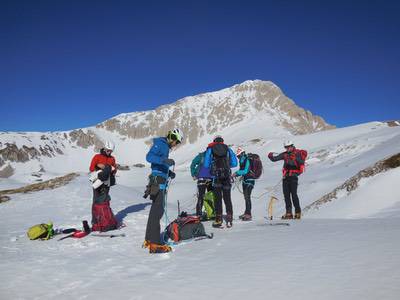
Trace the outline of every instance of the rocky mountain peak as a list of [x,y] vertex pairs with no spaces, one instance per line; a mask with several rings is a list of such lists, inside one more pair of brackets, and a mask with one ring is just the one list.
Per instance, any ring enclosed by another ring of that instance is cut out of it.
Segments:
[[284,95],[280,88],[270,81],[254,80],[248,80],[242,83],[217,91],[186,97],[171,104],[160,106],[156,110],[143,112],[120,115],[97,125],[98,128],[103,128],[110,131],[115,131],[122,135],[137,139],[152,136],[163,135],[171,128],[179,127],[185,132],[188,138],[186,142],[193,143],[206,134],[213,134],[225,128],[257,116],[269,117],[275,120],[276,126],[282,126],[294,134],[305,134],[330,129],[335,127],[328,124],[319,116],[315,116],[310,112],[299,107],[290,99]]

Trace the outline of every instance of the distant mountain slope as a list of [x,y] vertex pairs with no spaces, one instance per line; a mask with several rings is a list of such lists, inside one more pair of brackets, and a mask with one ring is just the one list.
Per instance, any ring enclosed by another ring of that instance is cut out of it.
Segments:
[[[24,173],[43,171],[51,171],[56,172],[64,169],[68,172],[72,171],[68,166],[80,165],[88,160],[93,152],[102,147],[104,140],[113,140],[117,146],[117,153],[121,162],[133,164],[138,162],[143,163],[142,157],[152,137],[165,134],[171,128],[179,127],[185,134],[185,143],[194,145],[202,139],[217,133],[229,132],[230,128],[235,128],[235,132],[243,132],[244,128],[247,136],[258,127],[264,128],[266,136],[306,134],[334,128],[321,118],[299,107],[291,100],[272,82],[256,80],[247,81],[222,90],[184,98],[174,103],[161,106],[155,110],[122,114],[98,124],[97,126],[61,132],[0,132],[0,177],[11,177],[15,172]],[[51,160],[55,158],[59,158],[68,164],[55,170],[54,165]],[[27,165],[29,161],[33,162]]]

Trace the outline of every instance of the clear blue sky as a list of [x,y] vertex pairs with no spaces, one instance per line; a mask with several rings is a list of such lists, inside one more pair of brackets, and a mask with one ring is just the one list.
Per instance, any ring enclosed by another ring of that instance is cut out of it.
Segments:
[[250,79],[272,80],[299,105],[323,117],[330,123],[341,126],[376,120],[400,119],[400,1],[140,1],[38,1],[0,0],[0,131],[32,131],[65,130],[93,125],[120,113],[151,109],[186,96],[219,89]]

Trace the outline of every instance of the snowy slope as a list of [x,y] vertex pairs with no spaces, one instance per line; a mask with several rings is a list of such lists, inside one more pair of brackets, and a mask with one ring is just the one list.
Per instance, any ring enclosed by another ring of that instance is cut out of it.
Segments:
[[[141,248],[150,204],[142,195],[149,168],[133,168],[129,171],[120,171],[117,178],[118,184],[111,190],[113,211],[127,226],[119,231],[126,233],[127,237],[110,239],[90,236],[80,240],[29,241],[24,234],[30,225],[51,220],[59,227],[78,227],[83,219],[90,220],[91,192],[85,172],[68,185],[55,190],[12,196],[12,200],[0,205],[0,218],[3,222],[0,232],[0,299],[106,299],[112,297],[120,299],[145,299],[157,297],[168,299],[217,299],[221,298],[240,299],[247,297],[253,299],[286,299],[290,296],[302,299],[398,299],[400,274],[399,240],[395,238],[400,232],[399,217],[400,199],[393,197],[395,183],[399,182],[400,172],[396,169],[368,179],[353,193],[305,215],[302,221],[292,221],[290,226],[268,226],[264,217],[269,196],[275,195],[280,199],[273,214],[278,217],[283,211],[281,189],[279,185],[281,162],[273,163],[266,160],[266,152],[282,150],[282,139],[291,137],[298,147],[310,151],[306,173],[300,177],[299,193],[302,206],[309,204],[342,183],[362,169],[387,156],[397,153],[400,148],[400,127],[389,127],[385,124],[377,122],[295,137],[285,130],[277,128],[272,132],[265,130],[265,120],[255,118],[245,126],[231,127],[221,131],[228,144],[244,146],[248,152],[256,152],[262,156],[265,172],[253,191],[253,209],[254,221],[247,223],[234,222],[234,227],[229,230],[212,229],[209,223],[205,223],[207,231],[215,234],[215,238],[178,245],[170,254],[150,255]],[[184,145],[170,154],[177,162],[177,177],[170,187],[167,214],[171,220],[176,216],[178,199],[182,209],[192,212],[194,208],[196,187],[188,171],[190,160],[212,139],[210,135],[202,138],[195,144]],[[236,187],[232,194],[235,218],[244,211],[244,199]],[[85,170],[92,154],[88,150],[86,166],[70,166],[62,161],[48,168],[67,170],[69,168]],[[129,155],[130,149],[124,149],[125,144],[119,144],[115,155]],[[11,184],[9,179],[3,179],[2,185]],[[138,153],[139,157],[144,157],[145,153]]]

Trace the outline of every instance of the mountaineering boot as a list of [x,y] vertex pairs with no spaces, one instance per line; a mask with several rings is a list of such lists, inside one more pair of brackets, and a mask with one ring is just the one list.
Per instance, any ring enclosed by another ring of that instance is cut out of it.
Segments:
[[170,246],[166,245],[157,244],[149,242],[149,253],[167,253],[173,250],[172,249]]
[[280,218],[282,219],[293,219],[293,214],[291,213],[287,213]]
[[229,213],[226,217],[226,224],[228,228],[232,227],[233,223],[232,225],[233,216],[230,214]]
[[251,221],[252,220],[252,216],[249,214],[244,214],[242,218],[240,219],[243,221]]
[[150,242],[147,240],[145,240],[142,245],[142,248],[149,248],[150,246]]
[[222,225],[222,221],[220,220],[216,220],[212,223],[212,227],[216,227],[215,228],[223,226]]
[[212,227],[221,227],[222,225],[222,217],[221,215],[217,215],[214,222],[212,223]]
[[301,212],[296,212],[294,216],[294,219],[301,219]]

